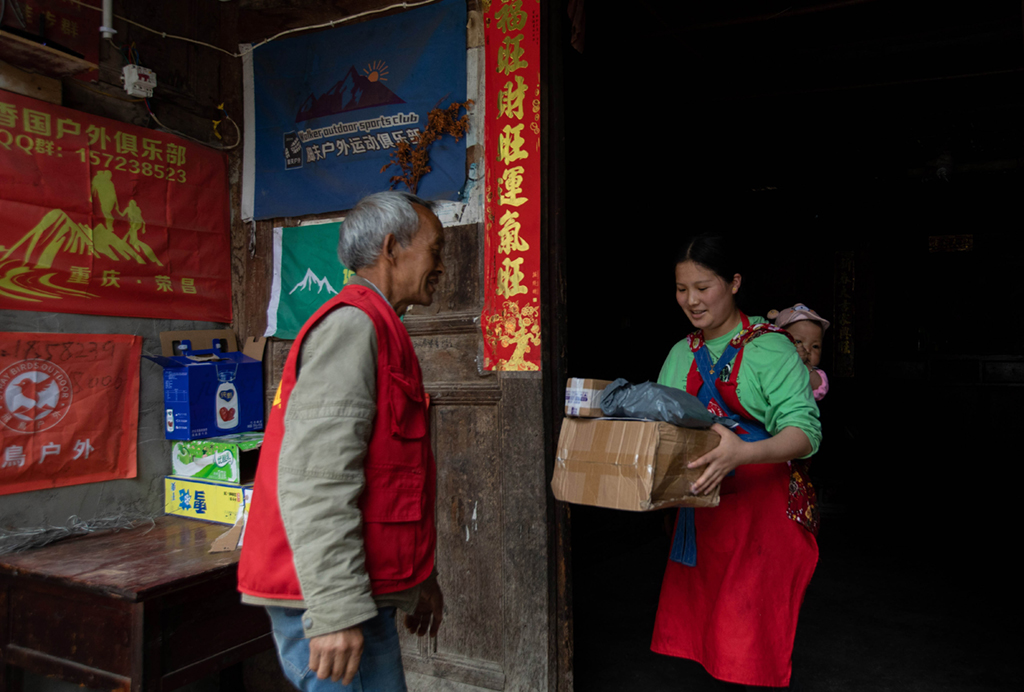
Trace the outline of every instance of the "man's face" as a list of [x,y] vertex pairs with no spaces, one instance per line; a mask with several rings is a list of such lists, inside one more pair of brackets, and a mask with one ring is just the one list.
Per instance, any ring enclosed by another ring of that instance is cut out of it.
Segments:
[[400,302],[406,304],[430,305],[444,267],[441,257],[444,245],[444,230],[438,218],[429,210],[419,205],[413,205],[420,220],[420,225],[408,247],[398,246],[395,269],[395,283]]

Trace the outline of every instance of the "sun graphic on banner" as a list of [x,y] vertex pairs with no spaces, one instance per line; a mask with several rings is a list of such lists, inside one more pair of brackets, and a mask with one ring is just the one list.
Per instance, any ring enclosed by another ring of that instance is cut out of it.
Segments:
[[364,70],[364,73],[370,82],[387,81],[386,75],[389,74],[388,67],[384,61],[379,60],[369,64]]

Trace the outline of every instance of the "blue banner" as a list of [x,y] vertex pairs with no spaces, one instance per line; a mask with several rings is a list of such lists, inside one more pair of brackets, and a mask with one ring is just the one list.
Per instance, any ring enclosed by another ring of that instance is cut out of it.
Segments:
[[[351,209],[362,196],[390,188],[390,177],[402,173],[396,165],[382,172],[398,142],[418,143],[430,110],[466,100],[466,0],[445,0],[439,3],[354,25],[271,42],[253,51],[255,162],[254,215],[257,220]],[[430,172],[419,181],[418,195],[431,199],[454,199],[465,183],[465,141],[444,136],[430,147]]]

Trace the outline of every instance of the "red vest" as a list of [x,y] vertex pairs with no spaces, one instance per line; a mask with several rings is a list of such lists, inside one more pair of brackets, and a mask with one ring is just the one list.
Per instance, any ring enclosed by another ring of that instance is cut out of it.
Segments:
[[366,485],[358,503],[362,514],[366,567],[374,594],[391,593],[409,588],[425,580],[433,571],[436,540],[434,517],[436,490],[436,471],[429,438],[427,405],[419,364],[408,333],[391,306],[373,289],[351,284],[326,304],[303,326],[290,351],[264,437],[238,571],[239,590],[252,596],[273,599],[303,599],[278,502],[278,463],[289,397],[297,379],[296,366],[305,335],[327,313],[346,304],[363,310],[373,322],[377,338],[377,409],[364,466]]

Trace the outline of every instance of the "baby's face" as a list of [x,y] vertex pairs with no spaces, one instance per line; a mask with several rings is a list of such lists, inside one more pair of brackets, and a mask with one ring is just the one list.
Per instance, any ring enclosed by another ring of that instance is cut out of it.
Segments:
[[796,347],[803,362],[811,367],[817,367],[821,359],[823,330],[819,324],[810,320],[802,320],[785,326],[785,328],[794,338]]

